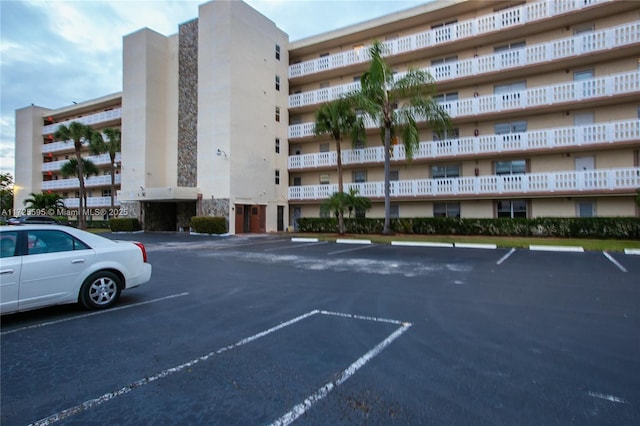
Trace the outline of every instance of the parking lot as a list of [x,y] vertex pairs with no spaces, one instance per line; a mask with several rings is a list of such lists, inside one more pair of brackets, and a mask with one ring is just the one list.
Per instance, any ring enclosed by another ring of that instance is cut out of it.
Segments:
[[150,283],[123,293],[116,307],[106,311],[85,311],[73,305],[3,316],[1,328],[1,425],[93,424],[144,425],[205,424],[210,425],[325,424],[640,425],[640,256],[597,252],[573,253],[524,250],[402,246],[291,240],[285,236],[214,237],[163,233],[112,235],[108,238],[144,241],[154,270]]

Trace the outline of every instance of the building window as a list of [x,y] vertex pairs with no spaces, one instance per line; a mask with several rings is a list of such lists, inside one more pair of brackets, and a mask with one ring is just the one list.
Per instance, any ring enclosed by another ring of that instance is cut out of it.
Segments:
[[321,174],[319,180],[321,185],[327,185],[330,183],[330,179],[328,174]]
[[460,167],[457,163],[452,165],[436,165],[432,166],[432,178],[435,179],[456,178],[460,177]]
[[302,185],[301,181],[301,177],[298,176],[293,178],[293,186],[300,186]]
[[397,170],[390,170],[389,174],[390,178],[389,176],[390,181],[399,181],[399,171]]
[[527,202],[524,200],[498,200],[497,203],[497,214],[498,218],[527,218]]
[[495,175],[507,175],[526,174],[526,160],[512,160],[510,161],[499,161],[495,162]]
[[281,139],[277,138],[275,140],[275,151],[276,153],[280,153],[280,140]]
[[352,173],[352,178],[354,183],[365,183],[367,180],[367,175],[366,170],[354,170]]
[[460,218],[460,212],[461,210],[459,202],[445,202],[441,203],[433,203],[433,217],[445,217]]
[[432,134],[432,140],[435,141],[446,141],[452,139],[459,139],[459,128],[455,128],[447,130],[448,129],[446,129],[440,132],[435,132],[435,130]]
[[280,91],[280,77],[281,76],[277,75],[275,77],[275,87],[276,91]]
[[277,106],[275,108],[275,118],[276,122],[280,122],[280,108],[281,107]]
[[442,104],[450,103],[458,100],[458,93],[456,92],[450,92],[452,93],[448,93],[435,96],[434,99],[437,103]]
[[324,152],[329,152],[330,148],[330,144],[328,143],[322,143],[320,144],[319,145],[319,152],[323,153]]
[[275,184],[278,185],[280,184],[280,170],[276,169],[275,172]]
[[276,60],[280,60],[281,49],[280,45],[276,44],[275,47],[275,56]]
[[397,204],[390,204],[390,218],[399,218],[400,216],[399,205]]
[[595,202],[586,200],[576,202],[576,213],[577,217],[596,217],[595,210]]
[[110,197],[111,195],[111,190],[109,189],[105,189],[103,190],[102,191],[102,197]]

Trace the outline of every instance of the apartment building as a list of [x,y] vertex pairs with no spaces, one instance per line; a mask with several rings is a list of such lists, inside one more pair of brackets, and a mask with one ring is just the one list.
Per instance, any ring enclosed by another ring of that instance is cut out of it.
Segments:
[[[317,217],[320,213],[319,204],[337,190],[335,145],[331,137],[313,137],[313,115],[317,106],[359,87],[359,77],[368,69],[368,48],[375,39],[384,42],[389,53],[385,58],[399,77],[411,66],[427,70],[437,81],[438,99],[452,117],[453,129],[444,136],[422,128],[420,148],[408,162],[401,143],[393,147],[391,170],[391,215],[397,217],[446,217],[638,216],[634,195],[640,184],[639,151],[640,81],[640,6],[637,2],[585,0],[551,1],[439,1],[342,30],[291,43],[290,48],[289,204],[293,217]],[[370,123],[366,146],[360,141],[342,150],[345,188],[355,187],[374,202],[366,216],[384,217],[383,150],[375,123]]]
[[[337,190],[336,147],[331,137],[314,137],[314,114],[318,106],[359,87],[359,78],[368,68],[368,48],[375,39],[383,42],[388,52],[385,59],[400,77],[410,66],[427,70],[436,80],[438,99],[452,118],[453,128],[442,136],[422,126],[420,147],[409,161],[401,143],[394,145],[391,166],[391,212],[394,217],[446,217],[638,216],[635,194],[640,182],[640,8],[637,2],[619,0],[437,1],[342,29],[291,42],[276,25],[244,3],[215,1],[201,5],[198,18],[181,25],[177,35],[166,37],[146,29],[124,36],[123,92],[54,111],[32,106],[16,111],[16,182],[26,193],[42,190],[60,191],[69,207],[78,206],[72,180],[59,177],[60,161],[73,150],[69,143],[50,140],[56,124],[77,119],[101,128],[120,124],[124,140],[120,158],[118,202],[128,214],[141,218],[147,229],[181,229],[192,215],[226,216],[232,233],[280,231],[295,226],[297,217],[319,217],[321,203]],[[368,141],[346,141],[342,149],[344,188],[354,187],[373,202],[366,217],[384,217],[383,150],[375,123],[368,123]],[[90,206],[104,204],[107,175],[89,178]],[[22,207],[22,194],[16,197],[16,207]]]

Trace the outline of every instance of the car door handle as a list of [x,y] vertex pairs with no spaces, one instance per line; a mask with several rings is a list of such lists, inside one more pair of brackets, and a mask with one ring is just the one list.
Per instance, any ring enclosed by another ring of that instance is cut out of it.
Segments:
[[0,274],[11,274],[15,272],[15,269],[3,269],[5,270],[0,270]]
[[84,263],[85,261],[85,259],[74,259],[70,262],[73,264]]

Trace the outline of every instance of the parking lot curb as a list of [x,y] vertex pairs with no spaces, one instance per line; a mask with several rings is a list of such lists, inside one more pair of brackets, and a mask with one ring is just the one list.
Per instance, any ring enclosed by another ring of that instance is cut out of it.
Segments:
[[563,252],[584,252],[584,248],[576,246],[562,246],[540,245],[530,245],[528,250],[535,251],[540,251]]
[[454,243],[455,247],[458,248],[465,248],[484,249],[497,249],[497,245],[495,244],[473,243]]
[[431,242],[419,242],[399,241],[392,241],[390,245],[399,246],[424,247],[445,247],[452,248],[454,243]]
[[293,242],[317,242],[320,240],[317,238],[306,238],[292,237],[291,240]]
[[625,249],[624,252],[625,254],[634,255],[640,255],[640,249]]
[[345,244],[370,244],[372,243],[371,240],[355,239],[338,239],[337,238],[336,243]]

